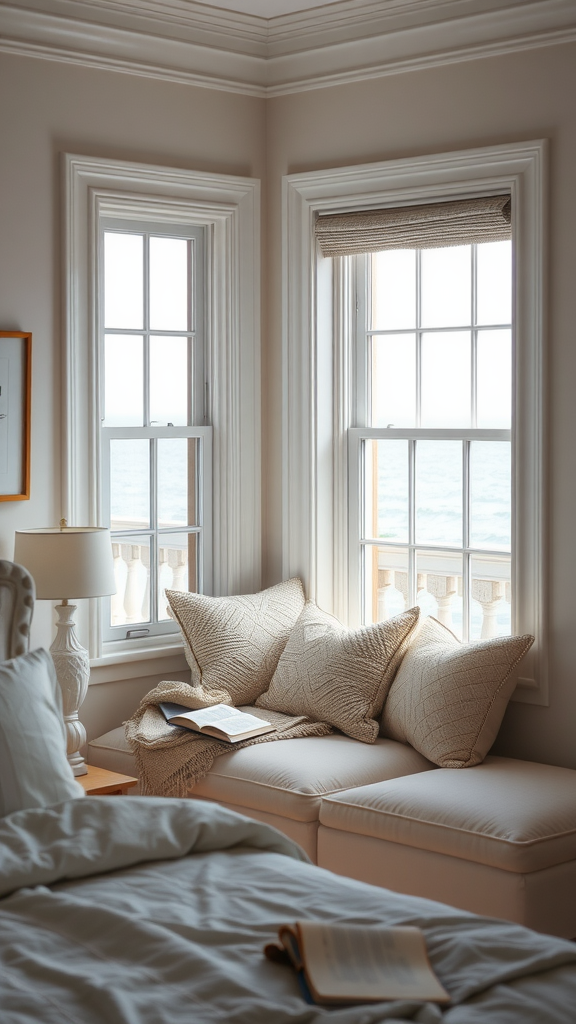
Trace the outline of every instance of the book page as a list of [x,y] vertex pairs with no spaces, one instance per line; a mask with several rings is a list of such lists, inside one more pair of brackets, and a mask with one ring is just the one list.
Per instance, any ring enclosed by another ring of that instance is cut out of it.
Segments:
[[323,999],[358,1000],[414,999],[448,1001],[449,997],[434,975],[429,965],[423,935],[420,929],[412,927],[385,928],[349,925],[326,925],[318,922],[300,921],[298,927],[303,961],[315,998]]
[[245,713],[239,713],[233,717],[225,718],[218,721],[218,728],[233,736],[255,729],[268,726],[270,723],[258,717]]
[[216,725],[220,726],[223,722],[235,718],[239,714],[234,707],[223,704],[219,704],[206,708],[192,711],[184,717],[188,717],[200,727],[204,725]]
[[188,709],[184,706],[168,702],[161,702],[160,707],[167,720],[174,725],[184,725],[187,721],[198,729],[214,728],[225,735],[232,737],[241,735],[258,729],[264,732],[271,730],[271,725],[268,721],[224,704],[220,704],[201,709],[194,710]]
[[162,702],[161,707],[164,713],[170,720],[174,720],[176,716],[180,718],[185,718],[199,726],[218,723],[222,720],[231,718],[243,714],[232,707],[224,704],[219,704],[205,708],[192,710],[180,705]]

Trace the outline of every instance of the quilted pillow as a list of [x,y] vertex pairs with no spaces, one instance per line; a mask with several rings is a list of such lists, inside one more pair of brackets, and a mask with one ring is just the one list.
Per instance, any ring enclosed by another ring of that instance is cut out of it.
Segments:
[[424,620],[404,658],[388,695],[382,717],[381,731],[384,736],[410,744],[431,761],[444,768],[459,768],[472,766],[482,762],[494,742],[508,702],[514,689],[516,681],[513,670],[535,640],[531,635],[497,638],[462,644],[453,633],[432,616]]
[[222,702],[238,706],[250,704],[268,687],[290,633],[305,603],[302,585],[299,579],[292,579],[255,594],[215,598],[197,594],[170,590],[166,591],[170,606],[183,634],[185,655],[191,670],[193,686],[202,688],[208,704]]
[[419,608],[414,608],[389,620],[357,629],[347,629],[336,618],[320,609],[312,602],[307,602],[293,630],[281,656],[269,689],[256,701],[259,707],[288,714],[306,715],[315,720],[327,722],[353,738],[370,743],[376,740],[378,733],[378,718],[390,685],[419,616]]
[[61,693],[50,654],[41,648],[0,664],[0,818],[16,811],[49,806],[69,799],[85,797],[84,790],[75,779],[66,756],[66,737],[61,704]]

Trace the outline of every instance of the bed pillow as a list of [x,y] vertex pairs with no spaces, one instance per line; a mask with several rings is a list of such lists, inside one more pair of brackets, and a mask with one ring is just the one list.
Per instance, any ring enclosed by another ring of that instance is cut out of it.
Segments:
[[516,682],[513,670],[535,640],[531,635],[497,638],[462,644],[453,633],[433,617],[424,619],[403,660],[385,703],[381,731],[384,736],[410,744],[428,759],[445,768],[463,768],[481,763],[492,746]]
[[255,594],[214,598],[196,594],[170,590],[165,591],[170,605],[183,634],[185,655],[192,673],[192,684],[202,689],[208,702],[223,702],[238,706],[250,704],[267,689],[289,635],[305,603],[302,585],[300,579],[292,579]]
[[49,806],[65,800],[84,796],[84,790],[76,781],[66,756],[66,738],[61,705],[61,695],[51,656],[46,650],[39,649],[0,664],[0,818],[16,811]]
[[419,609],[415,608],[386,621],[357,629],[347,629],[336,618],[320,609],[312,602],[307,602],[288,640],[269,688],[257,701],[259,707],[288,714],[304,714],[315,720],[327,722],[353,738],[371,743],[376,740],[378,733],[378,718],[390,684],[418,619]]

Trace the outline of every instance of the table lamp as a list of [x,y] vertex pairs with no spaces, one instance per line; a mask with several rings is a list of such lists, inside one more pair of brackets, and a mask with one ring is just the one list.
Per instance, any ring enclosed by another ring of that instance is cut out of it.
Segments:
[[77,605],[67,603],[70,599],[91,598],[111,595],[116,592],[110,534],[108,529],[93,527],[68,527],[65,520],[61,520],[59,528],[46,528],[16,531],[14,561],[28,569],[35,581],[37,600],[61,600],[57,607],[57,635],[50,649],[62,693],[67,742],[67,756],[75,776],[87,774],[87,767],[79,749],[86,741],[86,732],[78,717],[78,711],[86,695],[89,679],[89,654],[79,643],[73,618]]

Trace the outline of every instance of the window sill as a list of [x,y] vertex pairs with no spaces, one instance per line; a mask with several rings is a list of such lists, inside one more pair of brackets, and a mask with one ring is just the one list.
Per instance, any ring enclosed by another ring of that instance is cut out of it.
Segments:
[[164,644],[133,651],[119,651],[90,660],[90,685],[157,675],[183,674],[190,671],[185,658],[182,643]]

